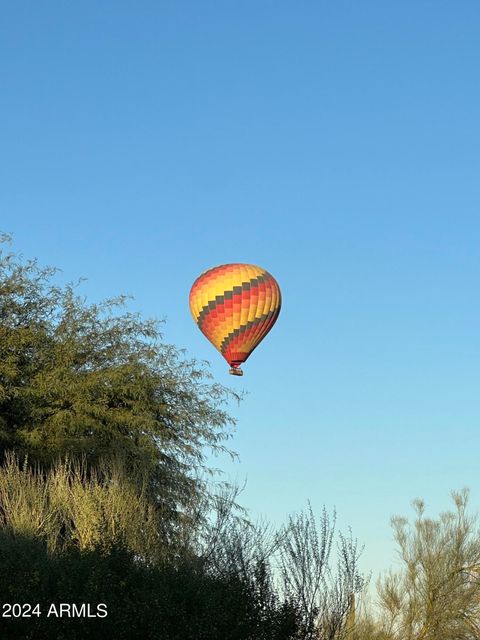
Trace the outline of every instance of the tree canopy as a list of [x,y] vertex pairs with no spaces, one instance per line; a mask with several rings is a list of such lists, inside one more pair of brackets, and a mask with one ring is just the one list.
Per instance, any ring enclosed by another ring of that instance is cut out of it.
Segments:
[[77,284],[59,285],[56,269],[39,267],[37,260],[26,260],[8,250],[9,238],[3,235],[0,256],[0,460],[10,449],[47,469],[56,459],[84,457],[90,466],[102,459],[122,458],[122,463],[148,477],[152,491],[166,507],[175,510],[198,498],[204,487],[198,478],[205,470],[206,450],[226,450],[225,442],[234,422],[225,407],[232,395],[228,389],[212,381],[206,364],[185,357],[182,351],[164,342],[158,321],[142,319],[140,315],[125,310],[126,297],[122,296],[99,303],[89,303],[79,295]]

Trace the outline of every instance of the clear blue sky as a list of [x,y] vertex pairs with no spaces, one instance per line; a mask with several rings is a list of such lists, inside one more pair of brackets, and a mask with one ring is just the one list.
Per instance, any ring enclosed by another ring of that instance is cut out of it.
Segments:
[[[121,292],[131,293],[141,313],[167,318],[166,337],[198,357],[211,360],[215,379],[250,392],[240,408],[231,407],[239,423],[233,444],[241,462],[215,461],[233,477],[249,479],[242,503],[276,522],[311,499],[315,508],[337,506],[340,518],[366,546],[363,565],[376,571],[391,564],[394,549],[388,522],[391,514],[408,512],[411,498],[421,495],[434,512],[447,507],[449,490],[469,485],[475,508],[480,498],[479,316],[480,246],[480,6],[477,1],[407,0],[403,2],[169,1],[116,2],[2,2],[0,25],[0,226],[14,235],[16,250],[62,268],[65,281],[85,276],[84,292],[92,301]],[[226,365],[194,326],[186,303],[191,282],[203,269],[223,262],[256,262],[273,273],[282,287],[285,305],[275,328],[245,367],[244,379],[229,378]]]

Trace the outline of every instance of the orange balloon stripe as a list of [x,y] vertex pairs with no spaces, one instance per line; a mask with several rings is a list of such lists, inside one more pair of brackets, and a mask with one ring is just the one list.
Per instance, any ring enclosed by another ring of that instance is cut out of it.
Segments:
[[[258,317],[264,317],[270,311],[277,308],[277,296],[275,296],[275,292],[279,289],[277,283],[273,280],[263,283],[260,291],[261,295],[262,304],[258,311]],[[256,330],[253,334],[252,339],[255,347],[263,338],[270,329],[266,329],[265,322],[256,324]],[[278,304],[278,312],[281,310]]]
[[[223,346],[222,352],[227,361],[231,361],[231,354],[241,352],[247,354],[241,361],[245,361],[262,340],[276,320],[280,310],[268,313],[265,318],[259,319],[262,321],[257,323],[252,323],[252,326],[248,326],[242,327],[238,334],[231,337]],[[260,334],[257,328],[260,323],[263,328]]]
[[254,346],[257,344],[265,334],[266,324],[270,317],[270,313],[259,315],[251,321],[236,328],[225,337],[222,344],[222,352],[226,349],[230,341],[248,332],[248,338]]
[[[215,339],[214,345],[219,348],[220,344],[224,337],[231,329],[233,321],[233,314],[234,304],[240,304],[241,300],[241,296],[232,296],[232,298],[227,300],[222,304],[219,304],[216,308],[212,309],[208,315],[204,317],[202,322],[197,323],[201,331],[211,340]],[[216,340],[218,335],[219,341]]]

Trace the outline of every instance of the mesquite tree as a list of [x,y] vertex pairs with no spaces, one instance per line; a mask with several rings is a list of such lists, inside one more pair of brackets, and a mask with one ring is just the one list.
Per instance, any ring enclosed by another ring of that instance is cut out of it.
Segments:
[[147,478],[153,499],[172,515],[181,513],[205,493],[205,463],[207,450],[226,450],[225,443],[234,422],[224,407],[233,395],[226,388],[213,382],[205,364],[184,357],[182,352],[162,339],[159,323],[125,310],[125,297],[119,297],[93,305],[77,294],[77,286],[57,284],[56,270],[40,267],[34,259],[26,261],[8,250],[9,238],[4,236],[0,256],[0,464],[9,450],[47,470],[54,462],[67,456],[95,467],[100,461],[120,459],[123,467]]

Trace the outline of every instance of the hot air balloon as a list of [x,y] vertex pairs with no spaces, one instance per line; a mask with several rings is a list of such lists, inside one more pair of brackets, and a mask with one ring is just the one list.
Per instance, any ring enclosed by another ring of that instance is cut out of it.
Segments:
[[278,318],[281,306],[281,294],[279,286],[274,277],[260,266],[238,263],[222,265],[206,270],[195,281],[190,291],[189,301],[191,313],[198,327],[229,363],[231,375],[244,375],[240,365],[244,363],[270,330]]

